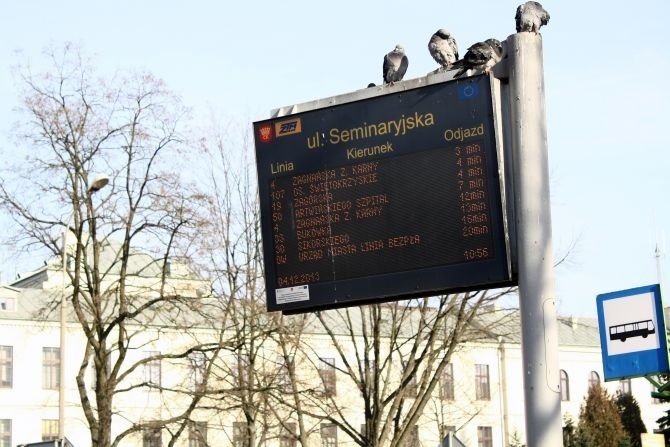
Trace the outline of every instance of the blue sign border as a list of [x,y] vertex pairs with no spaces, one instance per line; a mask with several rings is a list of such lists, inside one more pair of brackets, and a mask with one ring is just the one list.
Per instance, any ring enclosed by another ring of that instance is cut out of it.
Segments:
[[[596,299],[604,376],[605,381],[656,374],[666,373],[670,372],[668,357],[667,338],[664,320],[664,311],[661,298],[660,284],[639,287],[597,295]],[[605,322],[603,306],[604,301],[630,296],[643,294],[653,292],[656,309],[656,326],[659,337],[659,348],[655,349],[614,355],[609,355],[607,345],[608,331]]]

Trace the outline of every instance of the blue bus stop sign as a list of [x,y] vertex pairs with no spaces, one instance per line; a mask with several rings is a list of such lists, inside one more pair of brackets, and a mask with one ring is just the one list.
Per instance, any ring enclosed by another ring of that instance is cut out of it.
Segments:
[[596,298],[604,374],[605,381],[669,372],[668,353],[663,310],[659,284],[601,294]]

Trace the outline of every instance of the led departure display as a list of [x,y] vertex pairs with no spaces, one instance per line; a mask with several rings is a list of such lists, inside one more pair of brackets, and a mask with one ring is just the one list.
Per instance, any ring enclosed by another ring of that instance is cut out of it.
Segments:
[[487,74],[376,97],[254,123],[268,311],[299,312],[512,284],[499,174],[490,79]]

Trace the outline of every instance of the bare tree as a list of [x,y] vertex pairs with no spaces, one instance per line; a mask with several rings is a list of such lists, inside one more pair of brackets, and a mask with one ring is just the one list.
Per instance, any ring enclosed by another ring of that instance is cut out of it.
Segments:
[[313,405],[309,401],[302,398],[306,393],[311,397],[323,399],[328,398],[329,394],[323,387],[311,372],[318,371],[319,365],[313,357],[304,354],[314,348],[318,342],[310,335],[310,323],[315,319],[309,314],[286,316],[274,312],[273,317],[276,322],[277,329],[274,335],[274,341],[278,351],[284,360],[283,378],[268,396],[271,403],[269,407],[279,424],[281,433],[301,446],[306,447],[310,445],[310,436],[314,434],[319,424],[323,419],[319,418],[314,419]]
[[[448,295],[438,297],[325,311],[317,314],[318,326],[313,329],[326,333],[336,357],[338,377],[345,378],[341,388],[358,390],[359,396],[353,403],[351,398],[343,400],[340,395],[324,392],[324,388],[305,385],[285,399],[285,404],[318,422],[335,426],[360,446],[366,447],[389,446],[409,446],[418,444],[416,427],[428,404],[434,405],[443,372],[460,343],[491,337],[491,325],[478,323],[475,319],[489,312],[490,319],[504,318],[505,313],[491,312],[488,307],[511,290],[504,290]],[[302,365],[311,364],[307,359],[318,359],[324,353],[324,346],[306,339],[301,344],[304,356]],[[356,426],[357,414],[364,414],[364,424]],[[296,376],[295,384],[307,383]]]
[[[268,396],[277,388],[281,388],[286,364],[280,350],[276,349],[275,336],[281,322],[266,312],[260,232],[260,220],[253,166],[248,157],[251,147],[248,132],[240,134],[229,126],[226,130],[214,125],[203,133],[208,136],[201,141],[206,157],[211,190],[214,198],[210,213],[212,225],[206,239],[207,245],[204,250],[208,257],[203,263],[213,281],[216,296],[226,316],[222,334],[221,355],[211,371],[212,388],[201,406],[218,415],[232,437],[233,444],[248,447],[265,445],[268,440],[280,437],[282,430],[281,422],[269,406]],[[231,149],[230,142],[236,140],[236,144]]]
[[[206,357],[220,348],[216,340],[204,343],[194,337],[181,339],[171,352],[151,352],[148,347],[160,337],[168,336],[171,328],[183,333],[193,326],[194,315],[209,315],[206,309],[209,290],[201,290],[204,283],[186,269],[177,273],[177,265],[187,265],[211,205],[208,197],[180,174],[186,148],[183,126],[189,112],[161,81],[148,74],[133,74],[109,81],[98,78],[75,47],[66,44],[61,52],[52,49],[48,54],[51,64],[46,73],[34,74],[26,65],[17,71],[23,90],[22,124],[17,127],[18,144],[11,159],[17,162],[5,167],[0,184],[0,205],[16,223],[11,242],[30,252],[44,248],[63,262],[63,293],[54,293],[45,305],[45,312],[58,307],[62,300],[73,312],[85,342],[76,379],[81,406],[90,430],[92,447],[115,446],[126,437],[148,429],[162,428],[187,421],[202,393],[148,379],[141,371],[160,362],[188,363],[196,352]],[[135,389],[159,389],[163,400],[186,399],[178,411],[173,408],[169,416],[142,422],[132,415],[120,414],[114,400]],[[113,436],[112,420],[132,420]]]
[[[85,340],[76,379],[81,406],[91,433],[91,446],[111,447],[140,432],[166,430],[171,446],[206,412],[220,414],[223,426],[234,425],[244,446],[256,447],[287,432],[304,446],[321,423],[335,425],[361,446],[402,446],[412,442],[412,431],[439,383],[440,375],[458,344],[485,335],[487,329],[474,324],[474,316],[506,291],[470,293],[317,313],[316,318],[286,317],[265,312],[257,193],[245,151],[235,164],[221,134],[192,145],[186,135],[187,110],[159,79],[144,73],[111,80],[98,79],[76,49],[66,45],[61,54],[50,51],[52,67],[46,74],[33,74],[27,66],[18,71],[23,88],[23,124],[17,128],[16,163],[5,168],[0,183],[0,205],[17,224],[9,242],[26,250],[45,249],[62,261],[63,287],[44,302],[45,315],[67,303]],[[334,396],[311,379],[323,376],[318,351],[305,332],[325,334],[337,358],[337,372],[360,392],[359,404],[365,419],[363,432],[348,417],[353,408],[343,408]],[[160,405],[153,418],[124,413],[115,402],[137,389],[160,391]],[[182,165],[196,152],[211,160],[209,189]],[[193,380],[165,382],[146,373],[163,362],[182,369]],[[150,351],[159,339],[175,339],[170,352]],[[113,421],[127,421],[112,428]],[[251,147],[246,139],[240,146]]]

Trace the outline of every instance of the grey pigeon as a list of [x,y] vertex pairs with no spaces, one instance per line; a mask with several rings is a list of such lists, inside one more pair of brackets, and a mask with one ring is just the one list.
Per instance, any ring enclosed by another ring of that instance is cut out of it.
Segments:
[[543,25],[547,25],[550,18],[549,14],[538,1],[528,1],[527,2],[518,6],[516,12],[515,18],[516,22],[516,32],[533,32],[537,34]]
[[502,59],[503,53],[503,48],[501,42],[494,38],[490,38],[485,41],[476,43],[469,47],[463,58],[457,61],[452,65],[452,69],[459,69],[453,77],[458,77],[470,70],[480,70],[486,74]]
[[445,29],[440,29],[431,36],[428,45],[428,49],[432,57],[440,66],[440,70],[446,70],[459,58],[457,44],[453,36]]
[[396,45],[394,49],[384,56],[383,65],[383,80],[385,84],[391,84],[402,80],[406,72],[408,65],[408,60],[404,48],[400,45]]

